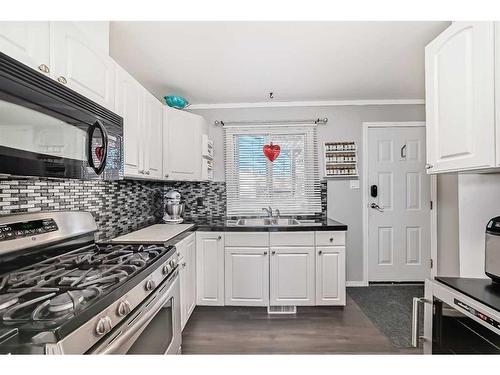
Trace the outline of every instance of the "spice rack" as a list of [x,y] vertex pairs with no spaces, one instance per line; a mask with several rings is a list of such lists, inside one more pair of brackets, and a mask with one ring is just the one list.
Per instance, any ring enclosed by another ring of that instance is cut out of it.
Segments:
[[343,141],[339,142],[324,142],[324,164],[325,168],[324,172],[326,178],[355,178],[359,176],[358,171],[358,166],[357,147],[355,142],[351,141]]

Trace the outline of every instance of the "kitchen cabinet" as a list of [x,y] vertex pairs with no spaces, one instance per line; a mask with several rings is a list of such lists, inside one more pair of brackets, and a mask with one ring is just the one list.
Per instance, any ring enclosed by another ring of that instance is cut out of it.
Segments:
[[196,285],[197,305],[205,305],[220,306],[224,305],[224,232],[196,232]]
[[144,88],[130,75],[123,69],[117,65],[116,68],[116,104],[115,109],[116,113],[123,117],[124,133],[124,174],[128,177],[143,177],[144,163],[143,144],[142,140],[144,132],[144,123],[143,119],[144,115]]
[[163,174],[162,161],[162,140],[163,124],[162,117],[163,105],[140,85],[134,78],[118,65],[116,65],[116,102],[115,111],[124,119],[124,172],[126,177],[161,180]]
[[486,169],[494,167],[500,162],[500,157],[495,163],[495,154],[500,155],[498,150],[499,142],[495,147],[495,113],[494,62],[495,42],[493,22],[455,22],[425,48],[426,110],[427,166],[429,173]]
[[315,250],[313,246],[309,247],[298,247],[271,247],[270,264],[270,305],[276,306],[291,305],[315,305]]
[[322,246],[316,248],[316,296],[315,305],[345,305],[345,246]]
[[50,35],[51,75],[61,83],[65,85],[79,93],[111,110],[114,110],[115,69],[115,65],[112,59],[93,45],[82,30],[79,29],[74,22],[50,22]]
[[148,178],[157,179],[162,179],[163,173],[163,169],[162,165],[163,161],[163,122],[162,118],[163,106],[161,102],[148,92],[145,90],[145,97],[144,110],[145,114],[144,118],[145,124],[145,142],[143,142],[143,149],[145,161],[145,170],[144,172]]
[[165,107],[163,116],[165,129],[163,142],[164,156],[164,164],[165,168],[164,177],[170,180],[187,180],[194,181],[202,179],[202,147],[202,136],[208,132],[208,125],[206,121],[203,117],[185,111],[174,109],[169,107]]
[[196,256],[196,235],[193,233],[176,245],[178,252],[182,254],[180,261],[179,259],[180,269],[179,273],[180,279],[181,323],[182,330],[184,328],[196,305],[196,266],[195,262]]
[[29,22],[7,21],[2,21],[0,24],[0,51],[5,54],[38,71],[46,74],[50,74],[50,23],[45,21],[41,22]]
[[225,247],[225,305],[236,306],[267,306],[269,302],[269,247]]

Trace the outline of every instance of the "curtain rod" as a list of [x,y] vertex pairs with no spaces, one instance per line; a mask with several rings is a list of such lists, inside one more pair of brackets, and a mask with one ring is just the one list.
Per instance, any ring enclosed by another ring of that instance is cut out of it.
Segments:
[[231,121],[215,120],[214,123],[215,126],[238,125],[300,125],[307,124],[314,125],[323,124],[327,124],[329,118],[325,118],[319,119],[321,118],[306,120],[281,120],[259,121]]

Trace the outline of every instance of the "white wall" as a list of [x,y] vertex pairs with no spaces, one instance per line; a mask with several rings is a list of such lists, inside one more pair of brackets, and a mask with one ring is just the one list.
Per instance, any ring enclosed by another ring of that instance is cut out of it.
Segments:
[[[236,121],[249,120],[261,120],[307,119],[327,117],[329,121],[327,125],[318,127],[318,141],[320,145],[325,141],[340,140],[354,140],[361,147],[363,122],[386,121],[423,121],[425,117],[424,105],[393,105],[391,106],[358,106],[314,107],[270,108],[193,110],[193,112],[203,115],[212,125],[214,120]],[[362,194],[361,189],[350,189],[350,181],[330,180],[328,184],[328,217],[341,221],[349,226],[347,241],[347,281],[363,281],[362,210]],[[214,141],[215,159],[214,176],[217,181],[224,181],[223,134],[221,127],[209,126],[209,135]],[[362,167],[360,162],[359,168],[361,172]],[[359,157],[360,161],[362,156],[360,151]],[[361,176],[361,185],[364,178]]]
[[84,32],[87,36],[99,49],[106,54],[109,54],[109,50],[110,38],[109,39],[110,21],[79,21],[74,23]]
[[500,174],[462,174],[458,176],[459,218],[460,262],[460,277],[487,278],[484,273],[485,235],[485,228],[490,218],[500,215]]

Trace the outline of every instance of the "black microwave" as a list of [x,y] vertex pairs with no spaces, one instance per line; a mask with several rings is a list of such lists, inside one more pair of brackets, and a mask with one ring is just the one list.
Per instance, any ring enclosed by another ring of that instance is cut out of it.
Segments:
[[123,119],[118,115],[61,84],[0,52],[0,174],[19,176],[34,176],[64,178],[116,180],[123,178]]

